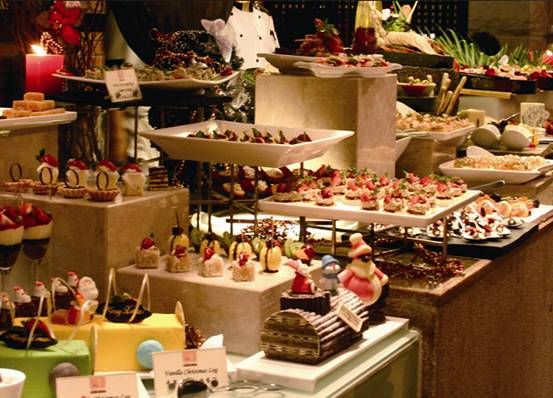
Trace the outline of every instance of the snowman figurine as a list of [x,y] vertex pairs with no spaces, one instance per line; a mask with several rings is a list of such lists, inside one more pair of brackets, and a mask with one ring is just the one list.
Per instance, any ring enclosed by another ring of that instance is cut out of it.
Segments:
[[319,281],[319,285],[322,289],[330,292],[332,296],[337,295],[337,290],[340,282],[337,275],[341,272],[341,267],[339,261],[330,255],[324,255],[321,260],[322,264],[321,271],[322,269],[322,276]]

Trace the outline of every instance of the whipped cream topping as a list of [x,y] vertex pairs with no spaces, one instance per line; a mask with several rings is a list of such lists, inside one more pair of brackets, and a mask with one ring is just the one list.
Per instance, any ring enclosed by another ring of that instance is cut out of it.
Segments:
[[30,227],[24,229],[23,239],[28,240],[36,240],[50,238],[52,234],[53,224],[53,219],[48,224],[42,225],[38,225]]
[[24,232],[24,226],[18,226],[20,227],[3,230],[0,230],[0,245],[7,246],[15,245],[21,243],[23,238]]

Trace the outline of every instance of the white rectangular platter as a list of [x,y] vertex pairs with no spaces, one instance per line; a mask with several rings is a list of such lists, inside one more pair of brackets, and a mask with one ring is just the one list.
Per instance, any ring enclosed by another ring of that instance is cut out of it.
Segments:
[[[142,89],[146,88],[172,90],[196,90],[219,85],[228,81],[237,76],[239,72],[233,72],[232,74],[225,76],[220,76],[214,80],[202,80],[191,78],[172,79],[151,81],[138,81],[139,85]],[[96,85],[105,85],[105,80],[87,78],[78,76],[73,76],[54,73],[53,76],[64,79],[84,83]]]
[[[144,132],[139,133],[158,145],[174,159],[229,163],[252,166],[279,167],[320,157],[338,142],[353,135],[354,131],[292,128],[212,120],[203,122]],[[253,127],[263,132],[267,131],[278,137],[278,131],[282,130],[285,136],[290,139],[306,131],[313,141],[299,143],[294,145],[286,144],[252,143],[187,137],[199,130],[217,130],[222,131],[229,129],[239,133],[243,131],[250,131]]]
[[295,62],[294,66],[308,70],[315,76],[321,78],[340,78],[344,77],[377,78],[385,77],[387,73],[401,69],[403,65],[391,63],[386,66],[374,67],[340,66],[334,66],[322,64],[315,62],[300,62]]
[[546,165],[545,165],[538,169],[522,171],[508,170],[483,169],[467,168],[460,168],[454,167],[454,160],[443,163],[439,167],[440,171],[447,176],[452,176],[459,177],[466,181],[486,183],[499,180],[503,180],[508,184],[522,184],[544,175],[553,168],[553,160],[545,159]]
[[397,133],[403,136],[408,136],[411,134],[416,137],[417,136],[422,136],[419,138],[426,138],[435,140],[440,141],[446,141],[459,138],[459,139],[464,138],[473,131],[477,127],[473,126],[469,126],[464,128],[450,131],[446,132],[424,131],[398,131]]
[[406,330],[408,326],[408,319],[387,317],[387,321],[380,325],[370,327],[363,335],[363,339],[346,350],[317,365],[311,365],[268,359],[262,351],[244,360],[236,365],[238,372],[238,379],[244,379],[258,381],[265,383],[274,383],[284,387],[304,391],[313,392],[316,388],[318,383],[326,376],[376,345],[385,339],[401,330]]
[[[0,131],[7,130],[15,130],[33,128],[44,126],[50,126],[54,125],[67,124],[75,120],[77,116],[76,112],[68,111],[59,114],[14,118],[0,119]],[[2,112],[5,108],[0,108],[0,115]]]
[[314,203],[298,202],[278,202],[274,201],[269,198],[259,201],[259,209],[266,213],[280,214],[294,216],[304,216],[308,218],[336,220],[349,220],[367,223],[374,223],[414,227],[425,227],[446,216],[458,209],[473,201],[480,195],[480,191],[469,190],[462,195],[451,200],[451,204],[446,207],[435,206],[425,215],[415,215],[402,211],[394,213],[390,212],[382,211],[363,210],[360,206],[354,206],[340,202],[336,202],[334,206],[318,206]]

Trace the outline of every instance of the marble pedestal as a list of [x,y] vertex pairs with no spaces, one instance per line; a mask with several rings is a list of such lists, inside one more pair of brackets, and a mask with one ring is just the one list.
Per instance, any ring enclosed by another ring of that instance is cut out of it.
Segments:
[[256,123],[263,124],[303,128],[314,128],[352,130],[356,132],[354,136],[337,144],[323,157],[306,163],[307,167],[314,168],[321,164],[330,164],[334,167],[345,168],[352,166],[369,168],[380,174],[393,174],[395,162],[395,121],[396,75],[373,79],[353,78],[326,79],[307,76],[281,75],[261,75],[256,78]]
[[57,155],[58,151],[58,126],[43,126],[38,128],[9,131],[0,131],[0,181],[11,180],[9,173],[9,168],[11,164],[17,162],[22,166],[23,173],[23,177],[36,179],[36,169],[39,164],[35,158],[43,147],[49,153]]
[[[25,201],[34,203],[52,213],[54,220],[53,234],[48,251],[39,271],[39,279],[46,281],[53,276],[65,276],[68,271],[75,271],[81,276],[87,275],[94,278],[103,295],[109,269],[122,267],[134,263],[135,251],[145,236],[152,234],[162,252],[167,252],[172,228],[175,224],[175,208],[177,208],[183,227],[187,230],[189,194],[187,188],[169,191],[147,192],[141,197],[125,197],[118,202],[101,203],[82,200],[72,200],[59,197],[50,198],[31,194],[24,194]],[[9,286],[16,284],[29,288],[33,282],[34,276],[28,259],[21,253],[17,263],[9,277]]]
[[456,158],[456,149],[459,143],[457,139],[446,141],[438,141],[430,139],[413,138],[405,150],[396,163],[396,175],[403,178],[404,172],[411,172],[417,175],[422,176],[428,175],[434,173],[440,173],[439,169],[439,165],[445,162],[452,160]]
[[[176,301],[182,301],[187,322],[199,328],[206,337],[223,333],[227,352],[249,355],[259,352],[261,328],[265,319],[281,308],[279,302],[281,293],[290,288],[294,273],[290,267],[282,265],[278,273],[271,274],[262,272],[257,274],[254,282],[236,282],[232,280],[231,270],[225,268],[224,277],[206,278],[198,275],[197,270],[178,274],[170,273],[161,268],[153,270],[141,270],[133,266],[119,269],[117,276],[118,285],[121,290],[137,293],[144,274],[149,273],[152,296],[152,310],[159,312],[173,312]],[[315,262],[311,267],[313,278],[317,281],[320,276],[320,262]]]

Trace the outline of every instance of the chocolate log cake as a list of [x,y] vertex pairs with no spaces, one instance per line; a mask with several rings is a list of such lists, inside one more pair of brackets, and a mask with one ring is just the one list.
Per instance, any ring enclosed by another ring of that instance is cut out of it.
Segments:
[[[325,315],[321,315],[299,309],[282,310],[271,315],[264,323],[261,333],[261,347],[267,358],[310,364],[316,364],[345,349],[362,338],[362,334],[369,326],[369,318],[367,306],[354,294],[344,289],[340,289],[339,294],[331,298],[331,311]],[[363,320],[363,326],[359,334],[338,317],[336,310],[339,303],[343,303]]]

